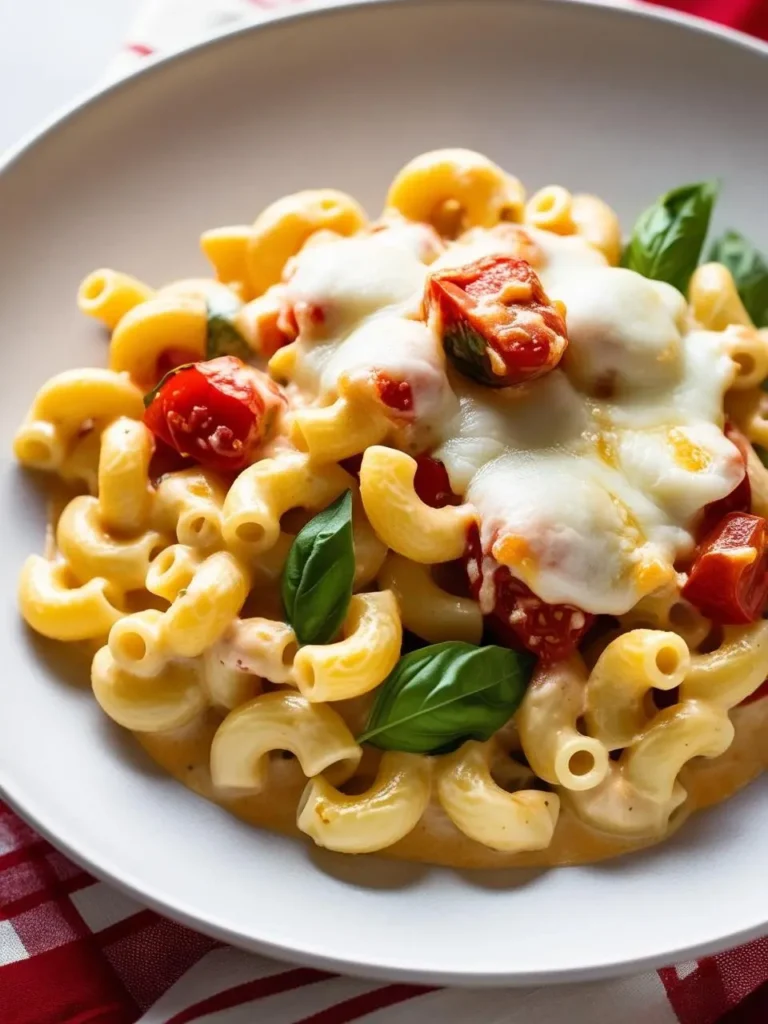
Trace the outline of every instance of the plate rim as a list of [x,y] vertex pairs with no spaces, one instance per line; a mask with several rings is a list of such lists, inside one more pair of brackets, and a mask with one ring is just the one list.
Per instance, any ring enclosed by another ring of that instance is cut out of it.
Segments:
[[[93,876],[129,895],[137,902],[192,929],[232,945],[286,963],[299,963],[352,976],[392,981],[468,987],[511,986],[607,979],[638,973],[680,961],[705,956],[764,935],[768,918],[709,940],[635,958],[614,960],[584,967],[498,972],[440,970],[388,966],[366,961],[361,953],[353,960],[252,937],[211,918],[202,918],[189,906],[147,889],[145,882],[108,863],[96,861],[65,838],[60,838],[38,813],[35,797],[24,793],[24,783],[0,765],[0,798],[52,845]],[[255,23],[226,28],[181,49],[153,57],[123,77],[93,86],[53,113],[0,154],[0,178],[45,139],[65,127],[77,115],[110,100],[112,95],[133,87],[133,82],[162,72],[166,67],[192,59],[200,52],[227,45],[228,41],[301,20],[340,16],[347,10],[380,9],[386,6],[432,6],[465,4],[465,0],[311,0],[302,7],[264,12],[264,18]],[[629,20],[640,18],[675,25],[725,42],[768,58],[768,43],[690,14],[629,0],[543,0],[556,7],[580,7]],[[542,0],[511,0],[520,7],[540,5]],[[493,5],[509,5],[510,0],[485,0]]]

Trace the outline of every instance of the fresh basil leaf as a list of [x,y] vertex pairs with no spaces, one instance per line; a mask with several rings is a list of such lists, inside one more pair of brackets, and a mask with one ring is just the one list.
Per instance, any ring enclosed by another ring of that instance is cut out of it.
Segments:
[[222,296],[207,300],[207,327],[205,357],[209,359],[231,354],[247,362],[253,354],[247,342],[233,322],[233,318],[242,305],[233,293],[230,299],[222,291]]
[[665,194],[641,214],[636,223],[622,259],[623,266],[651,279],[667,282],[685,294],[693,272],[697,266],[707,233],[714,203],[720,186],[714,180],[679,187]]
[[725,265],[732,273],[740,296],[748,312],[757,327],[768,326],[768,264],[763,256],[749,241],[736,231],[731,230],[726,232],[714,242],[709,254],[709,260]]
[[478,647],[467,643],[450,641],[417,650],[401,658],[379,690],[365,729],[358,742],[368,742],[377,747],[416,753],[446,752],[455,749],[468,739],[487,740],[511,718],[521,702],[536,660],[531,654],[517,652],[498,646]]
[[165,384],[169,379],[181,371],[189,368],[195,365],[194,363],[185,363],[175,367],[165,373],[158,383],[144,396],[143,400],[145,408],[149,407]]
[[444,331],[443,340],[444,349],[449,360],[462,374],[483,385],[493,387],[504,387],[510,385],[507,375],[495,375],[489,353],[489,346],[485,338],[467,321],[457,317]]
[[352,494],[348,490],[330,506],[315,516],[297,535],[291,547],[283,573],[281,591],[287,618],[301,644],[322,644],[332,640],[344,621],[352,594],[355,569],[352,524]]

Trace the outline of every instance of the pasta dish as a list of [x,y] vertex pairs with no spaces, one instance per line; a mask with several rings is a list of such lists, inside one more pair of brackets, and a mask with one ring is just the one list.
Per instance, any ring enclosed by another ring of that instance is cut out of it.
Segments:
[[372,222],[354,199],[333,189],[306,190],[272,202],[251,225],[206,230],[200,243],[214,273],[155,287],[118,270],[97,269],[79,287],[78,306],[110,331],[108,367],[68,370],[42,384],[14,441],[22,465],[53,475],[53,509],[45,552],[27,557],[18,587],[21,613],[33,631],[87,651],[95,700],[159,764],[187,786],[254,824],[304,835],[331,851],[377,853],[458,866],[549,865],[597,860],[660,841],[696,809],[729,796],[763,770],[767,745],[768,600],[768,264],[736,230],[706,243],[718,184],[705,182],[675,188],[646,209],[625,239],[613,210],[598,197],[549,186],[527,198],[520,182],[481,154],[459,149],[425,153],[396,174],[380,217]]

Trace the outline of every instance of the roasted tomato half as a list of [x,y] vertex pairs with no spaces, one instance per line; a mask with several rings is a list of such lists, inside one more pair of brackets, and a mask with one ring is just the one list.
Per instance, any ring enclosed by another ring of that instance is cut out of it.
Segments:
[[[594,616],[570,605],[561,604],[557,605],[548,604],[535,595],[527,585],[513,576],[507,566],[492,563],[493,559],[484,559],[478,529],[474,525],[469,531],[465,560],[470,590],[475,599],[481,600],[481,610],[493,602],[490,611],[485,617],[490,630],[499,642],[518,649],[525,648],[546,661],[554,661],[566,658],[574,651],[594,620]],[[490,571],[492,575],[491,592],[489,597],[485,575]]]
[[447,356],[463,374],[486,386],[503,387],[521,383],[541,376],[558,366],[568,344],[563,306],[550,301],[536,273],[525,259],[506,256],[488,256],[458,269],[436,272],[427,279],[425,302],[428,312],[437,318]]
[[223,356],[212,360],[185,365],[171,371],[145,399],[145,423],[157,438],[183,456],[188,456],[203,465],[221,472],[238,471],[250,463],[270,432],[277,414],[284,402],[277,386],[265,375],[232,356]]
[[730,512],[716,525],[700,545],[686,583],[682,589],[682,596],[717,624],[742,624],[758,621],[768,602],[768,522],[762,517],[740,512]]

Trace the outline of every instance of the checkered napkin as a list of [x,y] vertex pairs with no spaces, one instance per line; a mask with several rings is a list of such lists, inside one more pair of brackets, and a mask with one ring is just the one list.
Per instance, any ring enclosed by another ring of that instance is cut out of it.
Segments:
[[[343,1024],[354,1021],[382,1024],[673,1024],[765,1024],[768,1020],[768,937],[722,954],[617,981],[539,988],[474,992],[347,979],[324,971],[282,964],[230,948],[157,915],[73,865],[0,802],[0,1024],[221,1024]],[[129,73],[154,54],[176,49],[247,20],[253,21],[302,6],[317,6],[316,0],[146,0],[126,45],[110,72],[115,76]],[[666,5],[768,38],[768,0],[680,0]]]

